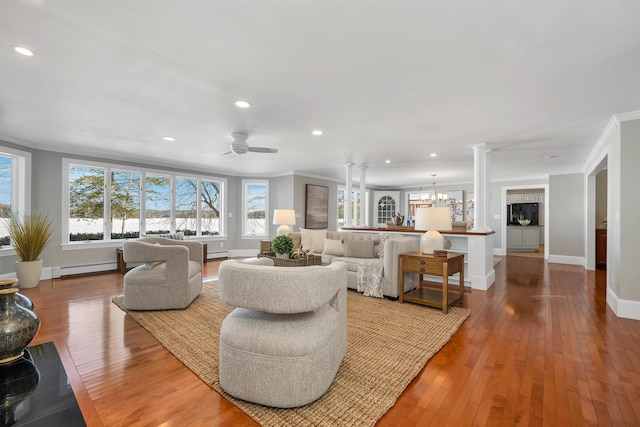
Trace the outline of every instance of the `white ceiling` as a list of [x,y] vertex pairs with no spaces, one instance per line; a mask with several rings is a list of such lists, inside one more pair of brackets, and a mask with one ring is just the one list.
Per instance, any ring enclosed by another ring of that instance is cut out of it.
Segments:
[[[0,4],[0,139],[45,149],[236,175],[273,176],[293,172],[344,180],[346,163],[367,164],[367,183],[378,186],[407,187],[429,184],[433,172],[441,184],[473,181],[473,145],[486,142],[492,150],[490,180],[535,178],[582,171],[588,155],[613,115],[640,110],[640,1],[631,0],[493,1],[303,0],[207,1],[145,0],[11,0]],[[278,148],[279,154],[220,155],[227,151],[232,131],[248,131],[250,145]],[[36,53],[32,58],[15,54],[13,46],[26,46]],[[248,99],[254,105],[245,111],[233,106],[236,99]],[[326,131],[321,137],[310,135],[316,127]],[[175,143],[162,141],[164,134],[176,137]]]

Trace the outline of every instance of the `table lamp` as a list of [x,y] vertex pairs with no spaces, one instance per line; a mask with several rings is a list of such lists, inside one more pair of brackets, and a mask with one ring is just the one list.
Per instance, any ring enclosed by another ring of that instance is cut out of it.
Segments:
[[449,207],[427,207],[425,208],[417,208],[415,216],[415,230],[427,230],[421,240],[422,253],[427,254],[433,254],[433,250],[440,250],[444,249],[444,237],[440,234],[438,230],[451,230],[451,212]]
[[279,209],[275,209],[273,217],[273,224],[280,225],[277,231],[277,235],[287,235],[291,230],[289,224],[296,224],[295,214],[295,210]]

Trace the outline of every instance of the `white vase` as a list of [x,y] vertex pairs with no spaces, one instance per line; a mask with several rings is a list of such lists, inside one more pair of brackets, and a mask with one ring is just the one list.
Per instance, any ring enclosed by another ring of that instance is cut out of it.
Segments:
[[279,254],[276,254],[277,259],[278,258],[285,259],[289,259],[289,254],[287,253],[283,253]]
[[34,261],[16,261],[15,266],[16,274],[20,288],[33,288],[38,286],[42,271],[42,258]]

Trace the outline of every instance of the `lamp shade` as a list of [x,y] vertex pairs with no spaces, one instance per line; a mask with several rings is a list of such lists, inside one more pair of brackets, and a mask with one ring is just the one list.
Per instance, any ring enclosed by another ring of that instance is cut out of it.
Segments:
[[422,252],[426,254],[433,254],[433,250],[440,250],[444,249],[444,239],[438,230],[451,230],[451,212],[449,208],[443,207],[432,207],[428,208],[420,208],[416,209],[416,215],[415,230],[428,230],[423,236],[421,242]]
[[452,229],[450,208],[446,207],[428,207],[424,208],[417,208],[415,216],[415,229],[427,231],[432,230],[436,231],[443,230],[450,230]]
[[296,223],[295,210],[281,209],[275,209],[273,216],[273,224],[282,225],[278,228],[277,235],[287,234],[292,230],[287,225]]

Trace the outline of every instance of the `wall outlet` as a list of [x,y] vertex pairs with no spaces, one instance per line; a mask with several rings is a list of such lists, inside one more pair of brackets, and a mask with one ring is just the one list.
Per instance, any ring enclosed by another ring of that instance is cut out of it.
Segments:
[[224,242],[220,242],[220,247],[223,248],[224,246]]

